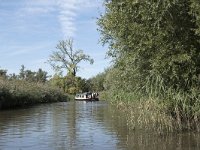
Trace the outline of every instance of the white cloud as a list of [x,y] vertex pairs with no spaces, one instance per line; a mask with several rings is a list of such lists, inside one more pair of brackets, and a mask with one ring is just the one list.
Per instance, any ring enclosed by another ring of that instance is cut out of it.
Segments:
[[98,2],[96,1],[98,0],[58,0],[57,3],[59,10],[59,18],[58,16],[61,25],[62,31],[64,35],[64,38],[72,37],[74,36],[77,29],[76,26],[76,16],[78,15],[78,11],[82,9],[87,9],[92,7],[96,7]]
[[[87,63],[84,65],[81,64],[81,68],[80,72],[83,76],[88,77],[97,72],[101,71],[101,66],[105,66],[105,62],[101,53],[99,53],[103,51],[101,50],[97,53],[95,41],[96,37],[95,34],[95,30],[96,26],[94,21],[91,17],[95,15],[98,9],[99,5],[98,1],[102,2],[102,0],[19,0],[21,1],[13,0],[4,0],[0,7],[0,22],[1,26],[0,31],[1,36],[0,37],[0,53],[2,57],[0,61],[2,67],[7,68],[11,73],[19,70],[21,64],[25,64],[28,69],[36,69],[41,67],[47,70],[51,71],[49,64],[44,63],[54,48],[58,39],[60,39],[61,33],[66,37],[73,36],[85,51],[91,55],[91,57],[95,59],[94,65],[92,66]],[[78,35],[78,37],[74,37],[74,36]]]
[[25,0],[25,2],[19,10],[17,16],[21,18],[24,18],[24,16],[28,16],[43,15],[51,13],[58,13],[58,20],[60,24],[62,35],[63,33],[64,38],[74,37],[77,30],[77,21],[76,19],[79,14],[80,13],[93,7],[94,8],[98,6],[100,4],[101,0],[36,0],[32,1],[28,0]]
[[58,8],[59,10],[59,14],[58,18],[61,25],[61,28],[64,35],[64,38],[71,37],[73,37],[76,31],[75,22],[76,12],[77,6],[78,8],[77,3],[77,1],[75,0],[58,0],[57,3]]

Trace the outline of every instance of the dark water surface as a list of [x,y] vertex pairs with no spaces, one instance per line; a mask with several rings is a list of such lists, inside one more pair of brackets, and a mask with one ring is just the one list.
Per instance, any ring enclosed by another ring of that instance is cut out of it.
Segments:
[[171,134],[163,135],[159,135],[155,133],[149,133],[142,131],[137,131],[129,130],[127,124],[126,117],[117,110],[110,106],[105,101],[95,102],[73,102],[58,103],[41,105],[25,109],[12,110],[0,111],[0,150],[73,150],[124,150],[128,149],[133,150],[200,150],[200,134],[194,133]]

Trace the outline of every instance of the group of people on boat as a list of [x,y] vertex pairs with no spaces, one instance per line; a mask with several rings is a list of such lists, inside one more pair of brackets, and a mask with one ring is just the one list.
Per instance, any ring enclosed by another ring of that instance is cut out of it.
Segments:
[[86,92],[86,98],[94,99],[98,98],[98,95],[100,95],[96,92]]
[[96,92],[86,92],[84,93],[76,94],[75,99],[78,100],[96,100],[94,101],[99,100],[98,98],[99,94]]
[[93,99],[98,98],[98,95],[100,95],[96,92],[92,92],[91,97]]

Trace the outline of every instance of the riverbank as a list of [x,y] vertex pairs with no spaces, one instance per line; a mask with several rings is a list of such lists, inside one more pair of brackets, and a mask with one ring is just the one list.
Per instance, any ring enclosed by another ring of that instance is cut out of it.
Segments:
[[107,91],[101,93],[101,99],[105,99],[122,111],[122,112],[126,114],[129,126],[132,130],[138,129],[147,130],[151,130],[159,132],[174,132],[191,131],[200,132],[200,104],[198,95],[195,96],[196,102],[189,101],[192,99],[186,99],[189,97],[180,96],[180,93],[178,93],[168,97],[172,99],[160,99],[153,97],[141,97],[134,93],[128,93],[120,91],[116,92]]
[[58,102],[68,101],[70,98],[69,96],[65,94],[60,90],[47,84],[37,83],[30,82],[18,80],[10,80],[0,79],[0,110],[2,109],[6,109],[22,107],[29,106],[41,103],[45,103]]

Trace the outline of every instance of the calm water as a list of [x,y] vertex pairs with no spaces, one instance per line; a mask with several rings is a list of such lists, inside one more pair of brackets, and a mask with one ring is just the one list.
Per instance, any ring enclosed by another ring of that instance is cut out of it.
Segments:
[[154,133],[147,133],[143,131],[130,131],[127,126],[126,117],[103,101],[98,102],[72,102],[48,104],[33,107],[26,109],[0,111],[0,150],[67,150],[124,150],[128,149],[133,150],[182,150],[200,150],[200,134],[190,133],[163,135],[158,135]]

